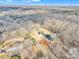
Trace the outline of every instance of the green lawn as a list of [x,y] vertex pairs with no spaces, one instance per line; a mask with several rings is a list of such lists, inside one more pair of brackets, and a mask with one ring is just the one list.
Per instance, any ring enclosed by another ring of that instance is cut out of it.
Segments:
[[11,59],[21,59],[19,57],[15,56],[16,57],[11,57]]

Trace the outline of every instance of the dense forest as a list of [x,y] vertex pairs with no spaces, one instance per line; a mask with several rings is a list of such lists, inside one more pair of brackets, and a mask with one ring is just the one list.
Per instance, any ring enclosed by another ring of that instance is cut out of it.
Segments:
[[[10,35],[9,33],[12,33],[14,31],[19,31],[24,37],[28,37],[26,36],[28,35],[24,36],[25,35],[24,31],[27,30],[27,32],[31,30],[32,30],[32,25],[37,24],[37,23],[42,26],[42,27],[46,29],[52,33],[56,33],[57,37],[59,38],[59,42],[53,46],[51,48],[50,46],[50,51],[45,49],[46,50],[45,53],[47,50],[47,54],[45,55],[42,56],[44,57],[40,57],[40,54],[42,55],[41,53],[39,54],[35,55],[39,57],[35,57],[33,58],[33,54],[32,56],[30,55],[26,55],[29,53],[28,48],[26,52],[24,49],[21,52],[21,53],[30,57],[31,58],[25,58],[27,59],[34,59],[34,58],[39,59],[79,59],[79,55],[78,57],[79,53],[79,7],[73,6],[69,7],[65,6],[18,6],[16,7],[0,7],[0,44],[4,43],[5,41],[9,40],[14,37],[16,37],[15,33]],[[29,41],[25,40],[25,41],[24,46],[29,44],[26,44],[28,41],[30,46],[31,43],[32,44],[30,39]],[[33,53],[30,50],[31,54]],[[23,28],[25,29],[20,29]],[[20,58],[22,59],[22,57]],[[7,33],[9,34],[6,34]]]

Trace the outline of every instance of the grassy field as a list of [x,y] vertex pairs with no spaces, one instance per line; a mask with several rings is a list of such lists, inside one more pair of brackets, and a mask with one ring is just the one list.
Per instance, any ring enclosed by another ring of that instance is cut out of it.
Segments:
[[11,59],[21,59],[19,57],[15,56],[16,57],[11,57]]

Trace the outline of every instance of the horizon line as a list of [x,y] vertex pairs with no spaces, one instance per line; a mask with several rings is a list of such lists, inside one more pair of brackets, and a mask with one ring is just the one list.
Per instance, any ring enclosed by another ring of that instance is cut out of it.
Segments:
[[0,4],[0,6],[7,6],[5,7],[10,6],[79,6],[79,4],[37,4],[39,5],[35,4],[21,4],[23,5],[19,4]]

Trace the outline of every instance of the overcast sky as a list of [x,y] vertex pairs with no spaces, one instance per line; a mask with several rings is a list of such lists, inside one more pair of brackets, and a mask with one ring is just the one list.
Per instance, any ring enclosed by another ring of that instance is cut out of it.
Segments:
[[79,0],[0,0],[0,5],[78,5],[79,4]]

